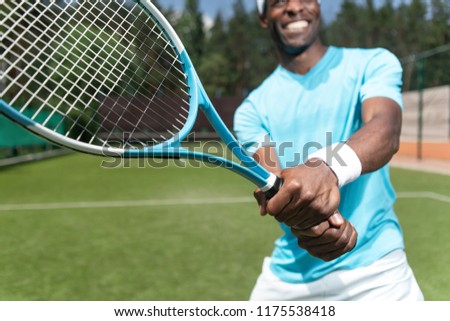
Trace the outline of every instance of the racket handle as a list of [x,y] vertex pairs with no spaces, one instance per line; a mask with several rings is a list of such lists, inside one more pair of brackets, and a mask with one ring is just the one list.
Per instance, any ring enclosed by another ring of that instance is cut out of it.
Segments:
[[271,199],[273,197],[277,194],[283,183],[282,179],[277,176],[275,181],[272,187],[264,193],[265,196],[267,200]]

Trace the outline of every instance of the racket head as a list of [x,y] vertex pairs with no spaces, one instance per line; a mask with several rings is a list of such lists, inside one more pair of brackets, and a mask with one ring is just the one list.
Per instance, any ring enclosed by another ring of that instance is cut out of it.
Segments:
[[80,1],[75,4],[59,5],[60,2],[28,1],[13,0],[2,5],[6,8],[1,13],[6,28],[1,46],[6,62],[2,67],[3,79],[1,86],[0,112],[42,137],[55,143],[82,152],[104,156],[127,157],[139,157],[160,149],[175,146],[190,133],[198,113],[198,87],[196,74],[182,43],[168,21],[149,0],[129,2],[125,1]]

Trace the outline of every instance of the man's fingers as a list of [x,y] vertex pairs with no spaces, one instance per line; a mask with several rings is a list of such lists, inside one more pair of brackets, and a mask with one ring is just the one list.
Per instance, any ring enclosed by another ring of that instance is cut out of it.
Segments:
[[298,238],[299,243],[301,243],[303,248],[308,247],[316,247],[321,245],[326,246],[338,246],[337,242],[344,243],[350,238],[351,233],[355,232],[350,223],[347,220],[345,224],[339,228],[333,227],[328,228],[320,237],[312,237],[302,236]]
[[330,225],[328,221],[324,221],[319,224],[311,228],[305,229],[300,228],[302,227],[295,226],[291,228],[292,233],[298,238],[301,239],[312,239],[312,240],[321,236],[330,228]]
[[267,202],[267,211],[270,215],[275,216],[280,216],[276,218],[281,222],[283,222],[288,218],[283,216],[287,214],[287,211],[284,211],[287,206],[289,206],[292,200],[292,196],[287,190],[283,188],[285,186],[282,186],[282,187],[276,195]]
[[337,209],[336,212],[332,215],[329,217],[328,221],[330,224],[331,225],[338,228],[338,227],[342,226],[345,222],[345,220],[341,214]]
[[326,253],[320,254],[319,258],[327,262],[334,260],[347,253],[351,251],[355,248],[357,241],[357,233],[353,233],[351,237],[350,241],[342,248]]
[[259,189],[258,189],[254,191],[254,196],[259,206],[260,215],[263,216],[267,214],[267,200],[264,193]]
[[355,247],[357,239],[357,233],[353,226],[348,221],[342,229],[330,228],[320,237],[316,238],[299,238],[298,242],[300,247],[308,251],[312,256],[320,258],[325,261],[333,260],[350,251]]

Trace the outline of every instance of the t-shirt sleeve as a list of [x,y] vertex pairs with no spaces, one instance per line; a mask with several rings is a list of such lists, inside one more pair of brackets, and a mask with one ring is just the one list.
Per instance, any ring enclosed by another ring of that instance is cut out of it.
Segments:
[[234,118],[234,131],[240,143],[250,155],[254,154],[262,145],[267,140],[268,132],[264,125],[263,126],[262,115],[258,111],[252,102],[247,98],[239,107],[236,112]]
[[380,49],[376,53],[369,61],[364,74],[364,82],[360,92],[360,99],[363,101],[369,98],[378,97],[385,97],[393,100],[403,108],[402,92],[402,67],[396,56],[390,52],[384,49]]

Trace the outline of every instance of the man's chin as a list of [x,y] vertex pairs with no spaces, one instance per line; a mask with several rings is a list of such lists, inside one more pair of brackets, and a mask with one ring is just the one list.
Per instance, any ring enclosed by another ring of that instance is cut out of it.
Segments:
[[294,45],[296,46],[280,44],[279,43],[278,47],[283,53],[294,56],[298,55],[306,51],[310,46],[310,44],[306,44]]

